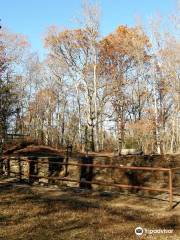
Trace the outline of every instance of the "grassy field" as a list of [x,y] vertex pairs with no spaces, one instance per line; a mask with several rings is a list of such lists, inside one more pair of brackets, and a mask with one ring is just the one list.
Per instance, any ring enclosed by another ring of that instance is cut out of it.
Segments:
[[[97,192],[82,192],[75,188],[67,188],[57,189],[53,187],[30,186],[3,179],[0,182],[0,240],[17,240],[21,239],[32,240],[86,240],[137,239],[180,239],[180,206],[178,205],[171,211],[167,210],[168,206],[168,202],[156,199],[137,197],[139,196],[116,193],[105,196]],[[173,234],[163,234],[143,235],[140,237],[135,236],[134,229],[138,226],[149,229],[174,229]]]

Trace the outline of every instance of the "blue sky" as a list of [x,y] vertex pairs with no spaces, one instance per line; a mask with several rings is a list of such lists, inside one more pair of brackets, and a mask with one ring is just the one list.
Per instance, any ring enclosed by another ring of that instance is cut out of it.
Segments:
[[[49,25],[57,25],[70,28],[76,26],[73,20],[75,16],[80,15],[81,9],[81,0],[0,0],[0,17],[2,20],[1,24],[9,28],[9,30],[23,34],[27,36],[32,46],[32,49],[39,52],[42,58],[44,52],[43,47],[43,35]],[[141,16],[144,22],[148,21],[148,17],[153,16],[155,13],[160,12],[162,16],[170,14],[176,7],[176,0],[99,0],[101,7],[101,31],[103,36],[113,31],[118,25],[125,24],[133,27],[135,16]]]

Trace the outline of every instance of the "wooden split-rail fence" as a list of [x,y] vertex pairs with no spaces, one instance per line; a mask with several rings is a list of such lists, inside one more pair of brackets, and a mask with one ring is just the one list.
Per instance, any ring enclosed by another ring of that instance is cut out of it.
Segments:
[[[148,167],[126,166],[122,166],[115,164],[116,165],[108,164],[94,164],[85,157],[83,158],[84,160],[79,163],[70,162],[66,161],[64,162],[52,161],[53,157],[51,157],[51,162],[45,160],[40,162],[43,164],[53,164],[61,166],[65,166],[67,174],[67,170],[68,166],[75,166],[80,168],[80,175],[79,179],[70,178],[66,176],[40,176],[31,174],[30,170],[26,175],[20,171],[19,174],[20,180],[24,176],[31,180],[32,178],[37,179],[44,178],[48,180],[58,180],[70,182],[78,183],[80,187],[87,185],[91,185],[96,184],[94,185],[110,186],[118,188],[127,189],[136,189],[148,191],[153,191],[163,193],[167,193],[169,196],[169,208],[172,209],[173,207],[173,174],[180,170],[180,167],[173,168],[155,167]],[[91,170],[96,168],[103,169],[117,169],[120,171],[124,171],[128,170],[135,171],[142,170],[140,171],[160,172],[164,172],[168,173],[168,188],[156,188],[137,185],[122,184],[105,181],[98,181],[93,180],[91,176],[89,178],[88,174],[91,173]],[[12,172],[8,166],[11,161],[18,161],[20,167],[21,166],[20,162],[25,162],[30,168],[31,164],[37,162],[36,160],[30,159],[30,157],[6,157],[6,164],[7,174],[9,177],[11,173],[18,173],[16,172]],[[55,156],[54,159],[58,159]],[[87,171],[87,176],[85,175]]]

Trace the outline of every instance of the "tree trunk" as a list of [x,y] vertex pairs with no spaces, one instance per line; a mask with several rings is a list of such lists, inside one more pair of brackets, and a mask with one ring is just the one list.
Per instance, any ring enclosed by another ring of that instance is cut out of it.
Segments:
[[64,116],[63,116],[61,128],[61,146],[65,145],[64,144],[64,135],[65,129],[64,124],[65,126],[64,121]]
[[94,83],[93,81],[94,85],[94,103],[95,119],[95,128],[94,135],[95,141],[94,141],[95,143],[95,147],[94,147],[97,152],[99,151],[99,125],[98,120],[97,105],[97,77],[96,68],[97,68],[96,64],[97,58],[96,60],[96,55],[95,53],[95,57],[94,72],[93,71],[94,78],[93,76]]
[[78,108],[78,119],[79,117],[78,122],[78,131],[79,137],[80,149],[82,152],[82,132],[81,117],[81,105],[79,95],[79,91],[77,85],[76,87],[77,100]]
[[104,148],[104,136],[103,125],[102,112],[100,116],[101,120],[100,118],[100,125],[101,123],[100,128],[101,133],[99,134],[101,134],[100,145],[100,150],[102,151]]
[[85,152],[87,156],[88,154],[88,127],[86,124],[85,129]]
[[158,115],[157,103],[156,92],[156,88],[155,83],[156,85],[155,80],[153,86],[154,90],[153,88],[154,92],[154,104],[155,120],[155,132],[156,148],[156,152],[159,154],[161,154],[161,146],[159,126]]
[[118,116],[117,124],[118,138],[118,155],[121,155],[122,147],[123,149],[124,139],[124,124],[123,113],[120,114],[122,115]]
[[93,153],[95,151],[95,147],[94,138],[94,128],[93,123],[90,127],[90,149]]

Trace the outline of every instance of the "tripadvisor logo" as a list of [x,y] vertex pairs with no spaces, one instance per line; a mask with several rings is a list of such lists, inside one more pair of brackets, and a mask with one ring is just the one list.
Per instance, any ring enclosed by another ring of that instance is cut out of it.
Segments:
[[139,227],[136,227],[135,230],[135,234],[139,236],[141,236],[143,233],[143,228]]
[[135,234],[138,236],[140,236],[144,234],[146,235],[147,234],[151,234],[149,235],[156,234],[172,234],[174,230],[172,229],[150,229],[144,228],[143,230],[143,228],[139,226],[135,228]]

